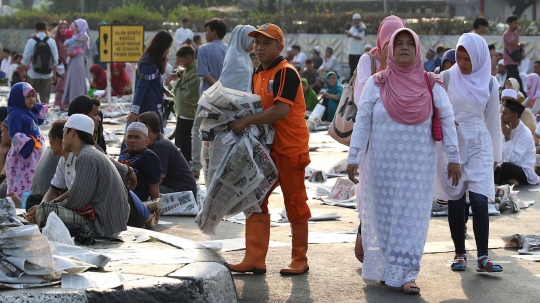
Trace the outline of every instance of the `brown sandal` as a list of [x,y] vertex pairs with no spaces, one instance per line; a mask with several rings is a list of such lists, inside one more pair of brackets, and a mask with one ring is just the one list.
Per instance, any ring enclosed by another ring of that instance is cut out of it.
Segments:
[[362,263],[363,263],[364,259],[364,251],[362,243],[362,236],[359,231],[357,234],[356,242],[354,250],[356,258]]
[[413,295],[419,294],[420,292],[420,288],[416,285],[415,280],[412,280],[402,285],[402,289],[403,293]]

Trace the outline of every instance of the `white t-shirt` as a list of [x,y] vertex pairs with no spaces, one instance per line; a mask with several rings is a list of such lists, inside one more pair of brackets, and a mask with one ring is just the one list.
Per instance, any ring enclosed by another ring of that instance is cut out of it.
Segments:
[[18,64],[11,64],[8,69],[6,75],[7,80],[8,78],[8,86],[12,87],[11,86],[11,83],[13,74],[17,69],[18,68]]
[[307,60],[307,56],[302,52],[300,52],[293,58],[293,62],[298,62],[298,64],[295,64],[295,67],[300,67],[298,68],[303,69],[305,66],[305,61]]
[[73,153],[70,153],[67,160],[65,157],[61,157],[58,163],[55,174],[51,182],[51,186],[56,189],[61,191],[65,189],[65,188],[69,189],[73,184],[75,177],[76,173],[75,169],[75,165],[77,158]]
[[191,29],[181,27],[176,30],[174,38],[175,42],[179,48],[187,39],[193,39],[193,33]]
[[[349,33],[353,36],[348,38],[348,54],[351,55],[362,55],[364,52],[364,41],[366,34],[365,27],[363,23],[358,24],[358,26],[364,30],[358,31],[357,26],[353,25],[349,30]],[[363,38],[360,40],[356,39],[353,37],[358,37]]]
[[7,73],[8,70],[11,62],[11,57],[6,58],[8,59],[4,59],[1,61],[0,70],[1,71],[5,73]]
[[539,178],[535,173],[534,168],[536,161],[536,150],[531,131],[520,121],[518,126],[512,130],[509,141],[505,141],[504,136],[501,137],[503,142],[502,149],[503,161],[514,164],[522,168],[527,178],[528,184],[538,184]]

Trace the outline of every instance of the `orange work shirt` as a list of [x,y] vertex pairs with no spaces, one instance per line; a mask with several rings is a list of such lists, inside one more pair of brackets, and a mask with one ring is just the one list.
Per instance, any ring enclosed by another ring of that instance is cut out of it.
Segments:
[[301,83],[301,79],[296,69],[286,60],[282,57],[279,57],[271,63],[267,70],[263,70],[262,65],[256,70],[253,79],[253,93],[259,95],[262,101],[262,106],[264,110],[274,106],[275,102],[283,102],[291,106],[289,113],[286,118],[273,122],[272,125],[276,131],[273,143],[271,149],[283,155],[290,157],[294,157],[309,152],[309,134],[307,125],[304,119],[306,111],[306,107]]

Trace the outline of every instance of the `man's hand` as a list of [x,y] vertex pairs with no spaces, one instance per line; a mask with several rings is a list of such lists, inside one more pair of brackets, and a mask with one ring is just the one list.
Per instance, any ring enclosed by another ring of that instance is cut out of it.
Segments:
[[452,179],[452,186],[456,187],[458,184],[461,177],[461,173],[460,164],[456,163],[449,163],[448,166],[448,179]]
[[497,168],[498,166],[498,163],[496,162],[494,162],[493,168],[494,172]]
[[28,211],[25,216],[25,219],[29,222],[33,224],[37,224],[36,215],[36,211],[38,207],[37,205],[33,206],[32,206]]
[[136,188],[137,184],[137,178],[134,172],[133,168],[129,167],[128,170],[128,172],[125,178],[125,181],[128,186],[128,187],[130,190],[134,190]]
[[503,122],[501,128],[502,128],[502,132],[505,138],[505,141],[509,141],[510,139],[511,134],[512,130],[512,123],[510,123],[507,125],[506,126]]
[[127,118],[127,120],[126,118],[128,124],[133,123],[131,122],[136,122],[138,118],[138,115],[134,113],[130,113]]
[[237,135],[241,135],[246,127],[250,125],[249,124],[245,122],[245,118],[240,118],[236,120],[231,122],[230,122],[229,126],[232,131]]
[[52,83],[56,83],[57,79],[57,77],[55,73],[53,73],[52,79]]
[[346,171],[350,180],[356,184],[358,184],[359,181],[356,179],[354,175],[357,173],[358,169],[358,164],[348,164],[347,167]]

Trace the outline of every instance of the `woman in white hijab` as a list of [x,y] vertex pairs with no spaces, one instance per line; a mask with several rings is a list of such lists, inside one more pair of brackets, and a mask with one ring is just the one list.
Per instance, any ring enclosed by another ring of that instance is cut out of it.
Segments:
[[465,221],[464,212],[466,201],[466,190],[469,189],[469,199],[473,214],[473,225],[478,257],[477,272],[501,272],[503,267],[493,264],[488,255],[489,218],[488,213],[488,198],[495,201],[494,170],[502,160],[502,146],[499,97],[499,83],[491,74],[491,63],[487,44],[481,36],[473,33],[466,33],[461,36],[456,46],[456,63],[452,68],[442,73],[449,73],[448,93],[449,99],[453,107],[458,137],[462,176],[457,187],[453,187],[447,179],[446,154],[439,145],[434,197],[444,200],[448,200],[448,218],[451,234],[455,247],[455,257],[451,269],[455,271],[461,271],[466,270],[467,257],[465,247]]
[[248,33],[257,29],[250,25],[237,25],[232,32],[228,49],[225,56],[223,68],[219,80],[224,87],[238,90],[246,92],[251,92],[251,86],[253,70],[253,66],[249,54],[253,49],[253,42],[254,38],[249,37]]

